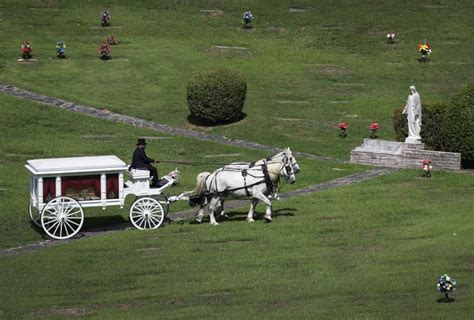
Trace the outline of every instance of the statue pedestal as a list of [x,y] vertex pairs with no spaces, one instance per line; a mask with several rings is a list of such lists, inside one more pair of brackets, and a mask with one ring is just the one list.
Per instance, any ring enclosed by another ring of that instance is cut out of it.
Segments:
[[422,144],[421,142],[421,138],[419,137],[408,137],[405,139],[405,143],[410,144]]
[[374,139],[364,139],[364,143],[351,151],[351,162],[355,163],[389,167],[406,168],[420,168],[422,160],[428,159],[432,161],[432,164],[435,169],[460,170],[461,164],[461,154],[459,153],[433,151],[429,150],[424,150],[424,144],[418,141],[417,143],[407,143]]

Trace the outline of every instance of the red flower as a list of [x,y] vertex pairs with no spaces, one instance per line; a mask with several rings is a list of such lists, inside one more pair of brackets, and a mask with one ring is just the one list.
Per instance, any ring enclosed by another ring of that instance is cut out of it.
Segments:
[[373,122],[372,124],[371,122],[370,129],[373,131],[377,131],[380,127],[378,123],[377,122]]
[[343,130],[346,130],[349,126],[347,122],[342,122],[340,123],[339,123],[338,127]]

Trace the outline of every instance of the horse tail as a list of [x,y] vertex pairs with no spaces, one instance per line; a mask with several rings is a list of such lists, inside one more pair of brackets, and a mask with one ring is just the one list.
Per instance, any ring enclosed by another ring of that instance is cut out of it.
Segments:
[[205,193],[206,189],[206,180],[211,173],[209,172],[201,172],[203,173],[198,174],[196,181],[196,186],[193,191],[193,194],[196,195],[202,195]]

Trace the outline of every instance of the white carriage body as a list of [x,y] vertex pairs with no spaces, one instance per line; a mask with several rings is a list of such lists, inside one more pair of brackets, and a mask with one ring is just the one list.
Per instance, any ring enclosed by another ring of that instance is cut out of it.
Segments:
[[[175,183],[179,172],[172,176],[167,175],[162,178],[164,185],[158,188],[150,188],[150,174],[148,170],[129,169],[127,164],[114,155],[98,156],[59,158],[28,160],[25,166],[31,173],[30,184],[30,217],[33,223],[45,230],[48,235],[56,239],[66,239],[75,235],[81,228],[83,221],[82,207],[106,207],[112,205],[123,207],[127,195],[132,194],[138,196],[130,210],[130,217],[133,224],[140,229],[157,229],[163,221],[169,202],[164,194],[158,200],[151,197],[161,195],[163,190]],[[124,182],[124,176],[127,172],[128,181]],[[33,208],[38,210],[37,214],[33,214]]]
[[[79,157],[44,159],[28,160],[25,167],[31,172],[30,189],[30,200],[33,206],[41,210],[46,202],[52,198],[60,196],[69,196],[75,199],[84,207],[96,207],[100,206],[104,208],[108,205],[120,205],[122,208],[124,204],[124,172],[128,169],[126,164],[116,156],[107,156]],[[67,194],[72,188],[67,187],[81,184],[88,187],[94,189],[95,194],[86,198],[82,195]],[[107,181],[109,185],[109,194],[107,194]],[[111,183],[116,186],[110,187]],[[114,189],[116,194],[113,197]]]
[[[162,177],[168,182],[160,188],[149,188],[150,174],[148,170],[129,169],[127,164],[114,155],[101,156],[77,157],[42,159],[28,160],[25,166],[31,173],[30,188],[30,194],[31,202],[36,209],[41,210],[46,202],[52,198],[60,196],[68,196],[78,201],[82,207],[100,207],[104,208],[109,205],[118,205],[123,208],[125,199],[128,194],[133,194],[137,196],[148,196],[161,194],[163,190],[172,184],[175,180],[167,176]],[[73,180],[79,181],[88,179],[89,184],[95,184],[101,187],[94,191],[96,195],[88,198],[72,195],[66,192],[68,185],[74,185]],[[124,185],[124,172],[128,172],[128,180]]]

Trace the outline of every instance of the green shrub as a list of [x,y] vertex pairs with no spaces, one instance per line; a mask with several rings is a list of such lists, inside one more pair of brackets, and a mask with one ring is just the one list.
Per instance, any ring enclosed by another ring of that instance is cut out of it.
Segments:
[[422,107],[422,125],[420,134],[424,143],[428,146],[427,147],[433,150],[444,150],[442,146],[444,142],[443,141],[443,136],[439,134],[441,128],[444,123],[444,118],[449,105],[445,103],[441,103],[430,105],[428,104]]
[[447,151],[460,152],[462,157],[463,165],[474,162],[474,86],[471,85],[464,90],[461,94],[452,99],[449,108],[447,108],[439,134],[443,139],[439,150]]
[[236,71],[224,69],[218,69],[197,74],[192,77],[187,88],[187,96],[188,106],[192,116],[198,119],[211,124],[215,124],[232,122],[238,120],[242,117],[247,88],[245,79],[243,75]]
[[[447,108],[447,104],[435,104],[431,105],[427,104],[423,104],[422,109],[422,125],[420,134],[424,143],[431,149],[436,150],[440,150],[442,143],[441,137],[438,133],[444,120],[445,112]],[[404,106],[396,109],[392,117],[397,141],[405,141],[405,138],[408,137],[408,130],[407,117],[403,113]]]
[[404,107],[401,107],[396,109],[394,113],[392,118],[396,136],[396,140],[399,141],[404,141],[405,139],[408,135],[408,127],[406,115],[402,114]]

